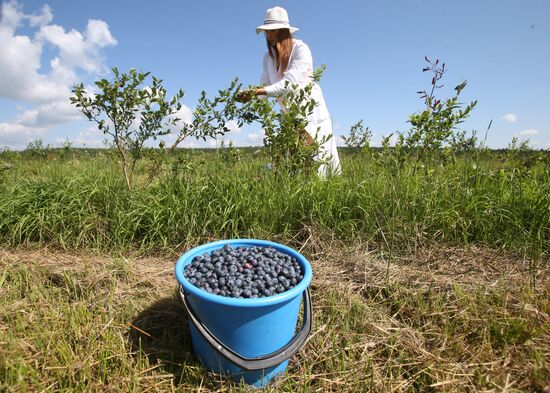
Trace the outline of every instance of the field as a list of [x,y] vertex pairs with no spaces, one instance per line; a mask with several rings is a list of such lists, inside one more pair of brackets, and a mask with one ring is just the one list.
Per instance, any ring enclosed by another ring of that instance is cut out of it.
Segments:
[[302,176],[280,176],[265,168],[266,156],[251,149],[183,150],[163,165],[161,174],[147,187],[139,188],[148,175],[152,158],[146,157],[137,171],[136,189],[128,191],[115,157],[107,150],[67,150],[30,149],[0,155],[0,391],[247,391],[246,387],[206,372],[192,356],[186,317],[178,301],[173,268],[178,256],[193,246],[216,239],[255,237],[280,242],[301,251],[312,264],[314,317],[313,333],[304,348],[292,359],[286,375],[264,391],[310,392],[361,391],[496,391],[541,392],[550,390],[550,286],[548,265],[550,248],[550,158],[547,152],[478,150],[452,157],[448,162],[426,165],[396,165],[386,161],[382,151],[341,150],[344,175],[324,180]]

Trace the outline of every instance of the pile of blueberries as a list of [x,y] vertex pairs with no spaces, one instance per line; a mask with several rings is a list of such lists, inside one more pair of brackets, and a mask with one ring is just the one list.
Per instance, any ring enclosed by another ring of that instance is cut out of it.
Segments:
[[234,248],[228,244],[219,249],[194,257],[191,263],[184,268],[184,275],[190,283],[210,293],[226,297],[243,298],[258,298],[272,296],[289,290],[298,284],[303,278],[301,267],[295,258],[280,252],[272,247],[247,247],[241,246]]

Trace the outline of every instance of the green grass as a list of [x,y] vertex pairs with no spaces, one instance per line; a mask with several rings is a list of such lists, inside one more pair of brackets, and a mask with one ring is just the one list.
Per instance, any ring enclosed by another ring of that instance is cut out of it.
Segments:
[[[461,156],[447,164],[415,169],[410,163],[399,168],[353,151],[342,150],[343,176],[325,180],[278,176],[264,169],[265,159],[246,151],[241,162],[227,162],[217,151],[183,151],[163,168],[162,175],[149,187],[128,192],[115,160],[107,151],[91,150],[50,154],[3,152],[0,158],[0,391],[246,391],[246,387],[207,372],[193,359],[185,315],[177,299],[173,267],[176,257],[192,246],[215,239],[249,237],[279,241],[302,251],[315,268],[312,292],[315,315],[312,339],[291,362],[286,376],[266,391],[307,392],[347,391],[408,392],[445,391],[542,391],[550,385],[550,375],[546,367],[550,360],[548,253],[550,249],[550,173],[547,154],[518,158],[505,151]],[[138,170],[139,179],[147,177],[148,160]]]

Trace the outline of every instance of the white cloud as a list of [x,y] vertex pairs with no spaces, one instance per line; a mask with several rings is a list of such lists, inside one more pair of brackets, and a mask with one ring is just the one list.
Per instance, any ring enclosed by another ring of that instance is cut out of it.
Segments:
[[536,129],[530,128],[531,129],[526,129],[519,131],[519,135],[522,136],[529,136],[538,135],[539,133],[540,132]]
[[[221,135],[221,136],[231,134],[229,133],[236,134],[240,134],[242,129],[243,128],[239,127],[237,122],[233,120],[232,120],[225,122],[225,126],[229,131],[226,133]],[[222,132],[222,128],[219,128],[218,131]]]
[[15,117],[13,123],[28,127],[46,127],[55,126],[64,123],[81,119],[82,116],[73,105],[68,101],[59,101],[48,104],[40,105],[33,109],[27,110]]
[[95,47],[102,48],[108,46],[113,46],[117,44],[117,40],[112,36],[110,32],[109,27],[104,21],[100,20],[95,20],[91,19],[88,22],[86,34],[88,47],[94,50]]
[[[0,24],[0,96],[35,105],[30,109],[27,104],[13,119],[0,123],[0,144],[14,140],[14,133],[18,133],[17,143],[38,135],[43,136],[51,128],[61,124],[83,118],[70,104],[71,86],[83,78],[82,70],[87,77],[95,77],[106,70],[102,51],[104,47],[116,45],[116,40],[112,36],[106,23],[99,20],[89,20],[86,30],[83,34],[75,30],[67,31],[61,26],[53,24],[53,13],[49,5],[44,5],[37,13],[25,14],[20,3],[13,0],[0,4],[2,17]],[[19,34],[17,30],[23,27],[33,30],[26,35]],[[49,68],[43,67],[46,55],[50,57]]]
[[241,127],[239,127],[237,122],[233,120],[231,120],[227,122],[226,123],[225,125],[230,131],[231,132],[239,134],[241,133]]
[[21,23],[21,21],[24,17],[23,13],[20,11],[20,7],[18,3],[12,1],[1,4],[1,14],[2,18],[1,21],[0,28],[4,29],[15,30]]
[[7,145],[14,148],[21,148],[25,147],[27,143],[34,139],[38,139],[44,135],[46,129],[41,127],[30,127],[15,123],[4,123],[0,123],[0,145],[4,146]]
[[0,47],[2,47],[2,56],[0,56],[0,74],[3,76],[0,79],[0,96],[31,102],[45,102],[66,97],[69,92],[68,87],[57,82],[53,76],[49,76],[37,73],[41,65],[40,60],[42,53],[42,46],[39,42],[31,40],[28,36],[14,36],[3,24],[3,20],[0,26]]
[[342,147],[346,146],[346,144],[344,140],[343,140],[341,135],[339,135],[333,134],[333,138],[335,138],[336,143],[337,147]]
[[49,24],[53,19],[53,15],[51,9],[46,3],[42,8],[40,14],[36,15],[27,15],[26,17],[28,18],[30,26],[34,27],[39,26],[41,26]]
[[261,144],[263,143],[264,135],[263,129],[262,131],[256,132],[251,132],[247,135],[246,140],[249,144],[250,143],[254,145]]
[[50,8],[47,4],[42,7],[39,14],[35,14],[25,15],[21,10],[21,5],[16,1],[8,1],[1,5],[2,9],[2,15],[1,24],[3,28],[14,30],[22,25],[22,24],[26,19],[31,27],[42,26],[51,22],[53,18],[53,15]]
[[517,121],[517,115],[512,113],[508,114],[507,114],[501,117],[501,119],[507,122],[512,123],[516,123]]
[[[61,138],[56,138],[55,141],[55,146],[60,147],[62,147],[67,141],[67,139]],[[73,144],[73,142],[69,141],[69,143]]]
[[193,113],[191,109],[185,105],[182,104],[182,106],[179,111],[178,111],[174,114],[174,118],[179,118],[180,120],[179,125],[181,122],[189,124],[192,122],[193,118]]
[[82,147],[95,148],[104,146],[105,136],[96,126],[92,125],[85,129],[80,131],[77,137],[73,140],[69,139],[75,147]]
[[[184,122],[188,124],[192,122],[192,112],[190,108],[182,104],[182,108],[170,117],[173,119],[177,118],[181,120],[179,120],[176,125],[169,126],[170,134],[162,136],[156,141],[148,141],[147,146],[151,146],[157,147],[161,139],[165,142],[166,147],[170,147],[175,141]],[[188,147],[189,143],[192,143],[185,140],[179,144],[179,147]],[[139,119],[136,119],[133,124],[134,127],[139,127]]]
[[547,143],[539,141],[529,141],[530,146],[533,148],[540,149],[544,149],[548,147],[550,147],[550,142]]
[[64,65],[74,68],[78,67],[92,73],[98,73],[104,71],[103,59],[99,49],[109,46],[115,46],[117,42],[110,33],[108,26],[105,22],[98,20],[89,20],[85,35],[75,30],[67,31],[62,27],[58,25],[50,25],[42,26],[37,35],[39,42],[43,41],[51,44],[59,50],[59,58]]

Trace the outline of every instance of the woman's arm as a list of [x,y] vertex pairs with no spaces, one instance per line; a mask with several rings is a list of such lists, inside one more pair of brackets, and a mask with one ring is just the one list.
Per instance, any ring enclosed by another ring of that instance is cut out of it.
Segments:
[[[304,85],[312,81],[313,67],[313,60],[311,56],[311,52],[306,44],[302,43],[295,48],[287,68],[281,80],[270,85],[242,92],[237,96],[237,100],[244,102],[249,101],[252,97],[257,96],[279,97],[290,92],[290,85]],[[262,75],[262,82],[267,81],[266,70],[266,58],[264,58],[264,71]]]
[[[241,92],[237,95],[237,100],[241,102],[247,102],[254,96],[260,96],[279,97],[290,92],[290,86],[295,84],[300,85],[304,85],[312,81],[312,56],[308,46],[304,43],[298,44],[292,54],[288,67],[280,81],[270,85]],[[264,57],[264,71],[262,75],[262,82],[267,81],[266,70],[266,60]]]
[[254,89],[241,91],[236,95],[236,100],[239,102],[247,102],[254,96],[265,96],[266,94],[265,88],[258,88]]
[[259,96],[263,96],[267,95],[266,90],[266,89],[262,87],[263,88],[256,88],[254,91],[254,95]]
[[298,43],[294,49],[287,69],[284,73],[281,80],[268,86],[264,86],[265,95],[272,97],[278,97],[289,93],[292,85],[304,86],[312,81],[313,69],[313,65],[311,51],[307,45],[303,43]]

